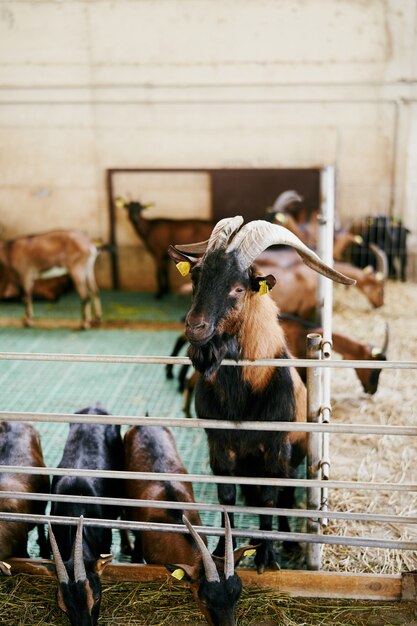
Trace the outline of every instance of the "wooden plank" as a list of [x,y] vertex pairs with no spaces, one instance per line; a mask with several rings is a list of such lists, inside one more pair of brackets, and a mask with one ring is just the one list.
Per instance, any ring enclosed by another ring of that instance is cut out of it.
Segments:
[[[296,597],[305,597],[395,601],[401,601],[403,592],[403,579],[402,575],[360,574],[316,571],[294,570],[266,571],[263,575],[258,575],[255,570],[237,568],[237,571],[241,578],[244,585],[248,587],[254,586],[272,589]],[[109,582],[146,582],[165,579],[169,575],[164,567],[153,565],[123,564],[109,564],[103,574],[103,580]],[[37,559],[20,559],[14,558],[9,560],[13,573],[25,573],[35,575],[53,575],[52,561]]]
[[293,596],[304,597],[335,598],[398,601],[402,599],[402,580],[401,575],[361,574],[298,570],[292,570],[268,571],[260,576],[253,570],[239,570],[244,585],[250,586],[256,585],[275,589]]

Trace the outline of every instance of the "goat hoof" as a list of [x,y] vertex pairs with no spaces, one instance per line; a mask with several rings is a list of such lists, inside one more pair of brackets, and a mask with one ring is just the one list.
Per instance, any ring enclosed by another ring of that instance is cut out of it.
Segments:
[[24,318],[23,323],[26,328],[32,328],[33,326],[33,320],[28,318]]

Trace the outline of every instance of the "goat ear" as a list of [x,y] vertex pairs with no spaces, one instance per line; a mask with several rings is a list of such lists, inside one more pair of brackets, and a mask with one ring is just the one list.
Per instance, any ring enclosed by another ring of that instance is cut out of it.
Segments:
[[186,276],[190,271],[192,266],[197,262],[198,258],[193,256],[187,255],[182,252],[178,251],[174,246],[170,245],[168,248],[168,253],[171,259],[175,262],[178,269],[183,276]]
[[252,280],[252,284],[251,286],[253,291],[258,292],[262,295],[267,293],[274,287],[276,283],[276,278],[270,274],[266,276],[254,276]]
[[7,563],[4,561],[0,561],[0,573],[6,575],[11,575],[11,566]]
[[68,610],[63,597],[62,590],[60,584],[58,584],[57,593],[57,602],[58,606],[64,613],[68,613]]
[[247,546],[243,546],[238,548],[234,550],[234,562],[235,566],[237,566],[239,562],[243,557],[247,557],[251,556],[255,554],[258,546],[248,545]]
[[50,562],[46,561],[39,564],[33,565],[34,566],[36,575],[48,576],[57,579],[57,574],[55,562],[51,561]]
[[171,575],[171,576],[177,580],[181,580],[190,584],[193,582],[193,568],[190,566],[182,564],[183,565],[173,564],[164,564],[165,567]]
[[99,559],[96,560],[94,566],[94,570],[98,575],[100,578],[106,566],[111,562],[115,555],[111,554],[101,554]]

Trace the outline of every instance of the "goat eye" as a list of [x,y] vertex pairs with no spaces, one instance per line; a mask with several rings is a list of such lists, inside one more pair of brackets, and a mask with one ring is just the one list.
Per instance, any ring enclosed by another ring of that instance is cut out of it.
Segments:
[[233,292],[239,294],[246,292],[245,291],[244,287],[237,287],[233,289],[232,294]]

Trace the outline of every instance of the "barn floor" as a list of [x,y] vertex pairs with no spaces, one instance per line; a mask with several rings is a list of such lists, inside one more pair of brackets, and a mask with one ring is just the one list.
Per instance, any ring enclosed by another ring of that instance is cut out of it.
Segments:
[[[181,327],[179,320],[187,309],[188,299],[174,296],[161,302],[149,295],[102,291],[104,327],[82,332],[77,332],[80,306],[75,294],[67,294],[57,303],[35,303],[36,327],[28,330],[21,327],[22,306],[17,303],[0,304],[0,351],[168,355]],[[166,381],[163,367],[156,365],[128,365],[0,361],[0,380],[2,384],[1,410],[61,412],[72,412],[99,400],[113,413],[123,415],[182,416],[182,396],[176,391],[176,381]],[[417,307],[417,290],[414,284],[388,283],[385,306],[373,311],[361,294],[352,291],[347,302],[344,289],[335,289],[335,328],[360,340],[380,343],[386,321],[390,323],[391,337],[389,355],[391,359],[417,359],[417,328],[415,322]],[[379,391],[371,397],[364,394],[353,370],[335,370],[332,376],[333,420],[343,421],[415,425],[417,415],[415,405],[415,371],[382,371]],[[332,477],[342,479],[417,481],[415,461],[417,442],[405,437],[358,437],[343,435],[331,438]],[[414,607],[406,604],[340,603],[283,599],[286,613],[276,616],[276,598],[268,604],[264,597],[265,604],[261,618],[254,608],[241,610],[239,624],[333,625],[417,625]],[[323,569],[339,571],[359,571],[379,573],[396,573],[417,568],[417,551],[406,552],[325,546],[323,550]],[[26,587],[35,585],[24,578],[0,581],[0,604],[3,599],[16,619],[6,624],[65,624],[65,617],[55,611],[52,590],[46,619],[45,603],[22,604]],[[330,509],[386,512],[417,516],[417,496],[413,494],[382,494],[377,496],[364,492],[358,495],[335,490],[330,495]],[[177,428],[175,434],[180,454],[191,473],[209,473],[204,431]],[[358,536],[382,534],[386,537],[416,540],[416,529],[410,525],[392,525],[381,530],[381,525],[332,523],[327,531]],[[59,462],[68,426],[56,424],[38,424],[47,465],[54,466]],[[101,623],[142,625],[147,624],[199,624],[197,615],[187,621],[165,610],[164,618],[154,622],[150,616],[130,616],[117,621],[118,611],[113,606],[106,612],[104,603]],[[107,584],[104,599],[122,591],[120,601],[115,600],[117,608],[124,601],[126,591],[137,607],[141,590],[127,584],[126,589]],[[195,484],[196,500],[216,502],[215,486]],[[173,604],[186,602],[186,591],[170,590],[163,593]],[[257,527],[257,519],[247,516],[239,516],[236,523],[243,528]],[[203,523],[211,525],[219,524],[214,513],[202,514]],[[32,536],[30,544],[30,556],[37,556],[37,547]],[[118,540],[115,532],[113,550],[118,556]]]
[[[416,603],[389,603],[292,598],[284,594],[254,587],[244,589],[236,610],[236,625],[241,626],[417,626]],[[197,609],[190,592],[183,586],[168,582],[149,583],[104,583],[99,625],[106,626],[208,626]],[[4,626],[68,626],[68,618],[56,606],[56,582],[52,579],[19,574],[12,577],[0,578],[0,623]]]
[[[113,414],[131,416],[148,414],[157,417],[183,417],[183,399],[177,388],[176,380],[165,380],[165,367],[157,365],[0,361],[0,379],[2,386],[1,411],[74,412],[99,401]],[[58,303],[35,303],[37,316],[34,328],[27,329],[20,326],[22,308],[19,302],[0,307],[0,346],[1,351],[140,355],[169,355],[180,330],[163,330],[174,325],[183,328],[179,321],[187,309],[187,300],[176,296],[159,301],[149,294],[103,292],[102,296],[104,324],[112,321],[131,328],[97,328],[87,331],[80,331],[69,328],[43,328],[44,324],[60,320],[67,326],[78,322],[79,303],[75,293],[66,294]],[[179,453],[190,473],[201,474],[210,473],[205,434],[203,430],[176,428],[174,432]],[[53,467],[59,463],[68,431],[67,424],[38,423],[46,465]],[[217,503],[215,484],[194,484],[195,498],[201,502]],[[257,528],[258,520],[254,516],[236,515],[236,523],[242,528]],[[203,523],[211,526],[220,525],[220,514],[205,512],[201,515]],[[39,556],[35,530],[31,532],[29,548],[30,556]],[[119,534],[114,532],[113,551],[123,563],[127,558],[119,554]],[[17,328],[1,327],[11,322],[19,324]],[[216,541],[215,537],[209,539],[213,548]],[[149,325],[146,330],[141,329],[144,322]],[[179,371],[179,367],[174,367],[174,376]],[[294,519],[294,526],[301,523]]]

